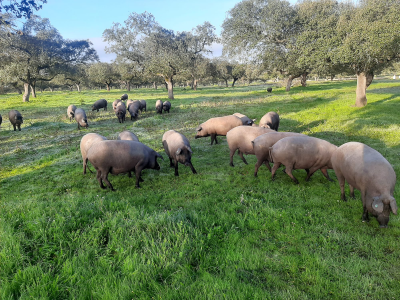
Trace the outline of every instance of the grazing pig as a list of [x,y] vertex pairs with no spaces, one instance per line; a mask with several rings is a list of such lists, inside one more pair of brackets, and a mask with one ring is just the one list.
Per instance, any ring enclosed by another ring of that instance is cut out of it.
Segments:
[[391,165],[379,152],[364,144],[356,142],[349,142],[339,147],[332,155],[332,165],[340,185],[342,200],[346,201],[344,189],[345,181],[349,183],[351,196],[354,198],[354,189],[360,189],[363,206],[362,220],[369,221],[369,213],[376,217],[378,222],[381,227],[386,227],[389,221],[390,214],[390,210],[397,215],[397,204],[393,195],[396,182],[396,175]]
[[135,134],[129,131],[124,131],[122,132],[118,135],[117,140],[129,140],[139,142],[139,140]]
[[259,125],[260,127],[264,127],[272,129],[276,131],[278,131],[279,123],[280,122],[279,115],[275,112],[269,112],[263,116],[260,121]]
[[92,111],[97,110],[98,113],[99,109],[104,108],[104,111],[108,110],[107,109],[107,101],[104,99],[99,99],[101,100],[97,100],[92,106]]
[[282,163],[286,169],[285,171],[297,185],[300,182],[293,176],[292,171],[294,169],[305,169],[307,172],[306,182],[319,169],[329,181],[332,181],[326,169],[332,169],[331,157],[337,148],[338,147],[324,140],[312,137],[304,136],[293,136],[284,138],[275,143],[274,146],[270,147],[270,152],[272,160],[274,164],[272,170],[272,181],[274,178],[275,172]]
[[16,127],[18,127],[18,130],[21,131],[21,127],[20,127],[23,122],[23,118],[20,112],[16,110],[12,110],[8,112],[9,119],[10,121],[13,126],[14,130],[15,131],[16,131]]
[[120,98],[122,100],[127,100],[128,99],[128,95],[127,94],[123,94]]
[[75,109],[76,111],[76,106],[74,105],[69,105],[67,109],[67,118],[68,116],[71,122],[74,117]]
[[254,123],[256,119],[253,119],[253,120],[247,117],[247,116],[240,113],[235,113],[232,115],[236,116],[242,120],[242,124],[245,125],[247,125],[252,126]]
[[174,130],[170,130],[165,132],[162,138],[162,142],[166,153],[170,160],[170,167],[175,167],[175,176],[179,176],[178,169],[178,163],[181,163],[185,165],[190,167],[193,173],[194,174],[198,174],[197,173],[193,166],[191,162],[191,158],[192,152],[188,139],[182,134]]
[[240,118],[235,116],[232,115],[228,116],[212,118],[203,123],[196,129],[197,133],[194,139],[211,136],[211,146],[214,141],[218,145],[217,136],[226,136],[227,132],[233,128],[238,126],[242,126],[242,122]]
[[95,133],[88,133],[82,137],[80,144],[80,148],[83,161],[83,174],[86,174],[86,167],[88,168],[91,173],[93,173],[87,165],[87,153],[91,146],[98,142],[103,141],[108,139],[105,137]]
[[171,107],[171,103],[169,101],[165,101],[164,103],[163,101],[163,110],[168,112],[168,114]]
[[157,100],[156,103],[156,112],[160,114],[162,114],[163,104],[164,103],[160,100]]
[[139,113],[140,103],[138,100],[136,100],[129,104],[128,108],[129,114],[130,112],[131,120],[132,120],[137,118]]
[[77,108],[75,111],[74,117],[76,121],[78,124],[78,129],[79,131],[81,126],[82,127],[88,128],[89,126],[88,121],[87,123],[87,118],[86,114],[84,110],[80,108]]
[[230,151],[230,166],[234,167],[233,162],[233,158],[234,154],[238,149],[238,154],[241,158],[246,165],[247,163],[246,159],[243,156],[243,154],[255,154],[253,148],[252,141],[257,137],[261,135],[270,132],[274,131],[268,128],[247,126],[241,125],[243,126],[238,126],[230,130],[226,135],[228,144]]
[[256,162],[254,176],[257,176],[258,170],[260,166],[264,163],[270,172],[272,171],[269,164],[270,160],[270,148],[277,142],[282,139],[286,137],[295,136],[307,136],[299,133],[287,132],[275,132],[273,131],[259,136],[252,142],[254,150],[254,153],[257,159],[257,164]]
[[125,103],[121,101],[122,102],[118,102],[115,112],[116,115],[118,119],[119,123],[123,123],[125,120],[126,112],[126,108]]
[[145,100],[139,100],[140,102],[140,111],[142,112],[144,108],[144,111],[147,111],[147,104]]
[[126,106],[127,107],[129,108],[129,105],[134,102],[133,100],[129,99],[128,101],[127,99]]
[[270,93],[272,92],[272,88],[270,86],[268,89],[267,87],[267,92]]
[[96,144],[96,147],[91,147],[87,154],[87,158],[97,170],[97,180],[99,181],[100,187],[104,189],[103,181],[107,184],[110,189],[115,190],[107,178],[109,173],[116,175],[133,171],[136,175],[136,187],[139,188],[139,183],[141,175],[141,171],[144,169],[152,169],[159,170],[160,166],[157,162],[157,157],[161,157],[163,160],[162,156],[152,149],[142,143],[138,142],[123,140],[107,140]]
[[115,113],[116,110],[116,108],[118,104],[119,103],[122,101],[120,99],[116,99],[113,103],[112,106]]

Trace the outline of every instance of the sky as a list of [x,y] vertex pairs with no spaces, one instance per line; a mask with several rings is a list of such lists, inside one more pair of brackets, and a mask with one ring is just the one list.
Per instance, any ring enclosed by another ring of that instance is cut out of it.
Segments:
[[[60,33],[65,38],[74,40],[89,39],[97,51],[101,61],[105,62],[109,62],[115,58],[115,54],[106,54],[104,48],[108,44],[103,42],[102,35],[104,30],[112,27],[113,23],[119,23],[123,24],[131,12],[142,13],[146,11],[152,14],[160,25],[165,28],[176,31],[189,31],[193,28],[207,21],[216,27],[216,33],[219,35],[221,31],[221,26],[229,10],[241,1],[235,0],[202,0],[198,1],[178,0],[112,0],[47,0],[42,9],[35,13],[43,18],[48,18],[50,22]],[[222,45],[218,44],[213,44],[212,49],[214,58],[222,54]],[[297,0],[290,0],[292,4]]]

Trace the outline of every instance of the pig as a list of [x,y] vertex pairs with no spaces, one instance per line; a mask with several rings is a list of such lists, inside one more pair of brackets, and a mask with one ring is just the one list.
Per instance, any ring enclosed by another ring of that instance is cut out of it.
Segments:
[[124,102],[120,101],[121,102],[118,102],[115,112],[116,115],[118,119],[119,123],[123,123],[125,121],[126,111],[126,107]]
[[87,118],[86,114],[84,110],[80,108],[77,108],[75,111],[74,117],[76,121],[78,124],[78,129],[79,131],[81,126],[82,127],[88,128],[89,126],[88,121],[87,123]]
[[242,124],[245,125],[247,125],[252,126],[256,120],[257,119],[253,119],[253,120],[247,117],[247,116],[240,113],[235,113],[232,115],[236,116],[242,120]]
[[93,173],[87,165],[87,160],[86,160],[88,149],[89,151],[90,147],[98,142],[102,141],[107,140],[107,138],[98,134],[94,133],[88,133],[82,137],[80,144],[80,148],[83,161],[83,173],[85,176],[86,172],[86,167],[88,168],[91,173]]
[[273,130],[268,128],[259,127],[255,127],[242,125],[235,127],[229,131],[228,131],[226,135],[228,144],[230,151],[230,166],[234,167],[233,162],[233,156],[237,149],[238,150],[238,154],[241,158],[245,164],[248,164],[246,160],[243,156],[243,154],[255,154],[253,148],[252,141],[257,137],[261,135],[269,132],[273,132]]
[[129,105],[134,102],[133,100],[129,99],[128,101],[127,99],[126,106],[127,107],[129,108]]
[[272,170],[272,180],[274,180],[275,172],[282,163],[286,169],[285,171],[297,185],[299,181],[293,176],[292,171],[294,169],[305,169],[307,173],[306,181],[308,181],[315,172],[320,169],[324,176],[330,181],[332,181],[327,171],[328,169],[332,169],[331,157],[338,147],[324,140],[307,136],[293,136],[289,137],[285,137],[274,144],[270,149],[270,155],[274,164]]
[[128,140],[107,140],[96,143],[96,147],[91,147],[87,154],[87,159],[95,168],[97,172],[97,176],[96,176],[101,188],[104,189],[103,180],[110,189],[114,191],[114,188],[107,178],[109,173],[116,175],[129,172],[134,171],[136,175],[136,188],[140,188],[139,183],[141,175],[141,171],[144,169],[152,169],[159,170],[160,166],[157,162],[157,156],[163,159],[160,154],[142,143]]
[[92,106],[92,111],[97,110],[98,113],[99,109],[104,108],[104,111],[107,111],[107,101],[104,99],[99,99],[101,100],[97,100]]
[[71,122],[74,117],[75,109],[76,111],[76,106],[74,105],[69,105],[67,109],[67,118],[68,116]]
[[267,92],[270,93],[272,92],[272,88],[270,86],[268,89],[267,87]]
[[124,131],[120,133],[119,134],[117,138],[117,140],[129,140],[139,142],[139,140],[135,134],[129,131]]
[[167,111],[169,114],[169,111],[171,107],[171,103],[168,101],[164,101],[162,106],[164,111]]
[[128,95],[127,94],[123,94],[120,98],[122,100],[127,100],[128,99]]
[[198,174],[197,173],[193,166],[191,162],[192,148],[191,150],[190,144],[187,138],[182,134],[174,130],[170,130],[165,132],[162,139],[163,146],[166,153],[170,160],[170,167],[175,167],[175,176],[179,176],[178,169],[178,163],[181,163],[185,165],[190,167],[193,173],[194,174]]
[[122,101],[120,99],[116,99],[113,103],[112,106],[115,113],[116,110],[116,108],[118,104],[119,103]]
[[278,114],[275,112],[269,112],[263,116],[260,121],[259,124],[260,127],[264,127],[272,129],[276,131],[278,131],[280,119]]
[[160,100],[157,100],[156,103],[156,112],[160,114],[162,114],[163,104],[164,103]]
[[278,141],[286,137],[293,136],[307,136],[299,133],[289,132],[279,132],[271,131],[273,132],[266,133],[259,136],[252,141],[254,152],[257,159],[257,164],[256,162],[254,176],[257,176],[258,170],[260,166],[264,163],[271,173],[271,169],[269,164],[270,160],[270,148]]
[[140,111],[142,112],[144,108],[145,113],[147,110],[147,104],[145,100],[139,100],[140,102]]
[[356,142],[350,142],[342,145],[332,154],[332,165],[339,182],[341,191],[341,199],[346,201],[344,189],[345,181],[349,183],[351,197],[354,198],[354,189],[360,189],[363,206],[362,221],[369,221],[369,213],[376,217],[380,227],[387,227],[391,210],[393,214],[397,215],[397,204],[393,195],[396,182],[396,175],[392,166],[379,152],[364,144]]
[[136,100],[129,104],[128,109],[129,112],[131,116],[131,120],[135,119],[137,118],[139,113],[140,103],[138,100]]
[[0,113],[0,127],[2,122],[2,117]]
[[13,126],[14,130],[15,131],[16,131],[16,127],[18,127],[18,130],[21,131],[21,127],[20,127],[23,122],[23,118],[20,112],[16,110],[12,110],[8,112],[9,119],[10,121]]
[[194,139],[211,136],[211,146],[214,141],[218,145],[217,136],[225,136],[229,130],[233,128],[238,126],[242,126],[242,122],[240,118],[235,116],[231,115],[228,116],[212,118],[201,124],[199,126],[196,130],[197,132]]

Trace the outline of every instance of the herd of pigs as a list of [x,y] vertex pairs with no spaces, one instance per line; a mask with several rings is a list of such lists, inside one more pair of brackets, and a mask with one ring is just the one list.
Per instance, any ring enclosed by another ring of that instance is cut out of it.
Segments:
[[[363,206],[362,220],[369,221],[369,213],[376,217],[381,227],[386,227],[389,221],[390,211],[397,215],[397,204],[393,196],[396,179],[396,175],[392,166],[379,152],[364,144],[357,142],[350,142],[338,147],[324,140],[293,132],[278,132],[280,118],[276,112],[269,112],[263,116],[258,125],[245,115],[238,113],[232,115],[212,118],[199,125],[195,138],[211,136],[211,144],[218,143],[217,136],[225,136],[230,150],[230,164],[233,168],[233,157],[236,151],[245,164],[247,164],[244,154],[256,155],[257,160],[254,173],[256,177],[260,166],[264,164],[271,173],[274,181],[276,171],[283,164],[285,173],[297,184],[299,183],[292,173],[293,169],[303,169],[307,172],[306,181],[318,170],[331,182],[327,169],[333,169],[339,182],[342,200],[346,201],[344,189],[346,180],[350,188],[350,196],[354,199],[354,189],[360,190]],[[141,173],[142,169],[160,169],[157,158],[164,159],[159,153],[140,142],[135,134],[125,130],[119,134],[117,140],[110,140],[96,133],[88,133],[81,138],[80,146],[83,162],[83,171],[85,175],[88,161],[93,165],[97,172],[97,179],[101,188],[105,188],[103,181],[111,190],[115,190],[108,179],[108,173],[115,175],[126,173],[131,177],[131,172],[135,172],[137,188],[142,180]],[[192,150],[188,139],[182,134],[174,130],[169,130],[162,136],[162,144],[170,162],[170,167],[175,167],[175,176],[179,176],[178,163],[189,166],[195,175],[196,171],[191,162]],[[146,100],[128,100],[128,95],[124,94],[111,105],[120,123],[124,122],[127,110],[132,120],[138,117],[139,111],[146,110]],[[74,117],[79,127],[88,127],[87,117],[84,110],[71,105],[67,108],[67,114],[70,120]],[[8,114],[11,124],[21,130],[22,117],[19,111],[13,110]],[[172,104],[168,101],[164,102],[157,100],[156,111],[161,114],[163,110],[169,112]],[[92,110],[107,109],[107,100],[101,99],[94,103]],[[273,163],[272,170],[269,163]]]

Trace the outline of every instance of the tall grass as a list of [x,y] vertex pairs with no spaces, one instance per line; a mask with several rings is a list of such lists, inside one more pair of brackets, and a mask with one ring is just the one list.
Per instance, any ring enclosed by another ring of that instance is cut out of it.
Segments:
[[[341,202],[338,182],[328,182],[319,171],[306,183],[304,170],[293,171],[301,183],[296,186],[286,174],[279,171],[273,183],[267,168],[261,167],[257,178],[253,177],[255,156],[247,156],[249,165],[244,165],[238,156],[234,157],[235,168],[229,167],[229,152],[225,138],[218,138],[221,144],[210,146],[209,138],[194,140],[195,128],[209,118],[240,112],[259,120],[267,111],[277,111],[281,117],[280,131],[293,131],[325,139],[338,146],[351,140],[366,143],[383,154],[399,175],[400,135],[399,130],[400,84],[390,80],[377,80],[368,88],[368,105],[364,108],[351,107],[355,98],[355,82],[321,82],[294,88],[289,93],[279,88],[268,94],[265,86],[226,88],[201,88],[197,91],[176,89],[170,114],[156,115],[154,106],[157,99],[167,100],[165,90],[135,90],[128,93],[131,99],[146,99],[148,110],[136,121],[119,124],[109,102],[109,111],[91,112],[90,105],[102,97],[111,102],[127,91],[122,90],[42,93],[28,103],[22,103],[21,95],[0,95],[0,112],[3,116],[3,124],[0,130],[0,299],[32,298],[53,299],[274,299],[397,299],[400,292],[400,217],[392,215],[387,229],[381,229],[373,217],[369,223],[361,222],[362,208],[359,191],[355,200]],[[176,178],[168,160],[161,161],[161,171],[143,170],[141,189],[134,189],[135,180],[124,175],[108,177],[117,191],[101,190],[94,173],[83,175],[79,143],[84,133],[95,132],[113,140],[124,129],[132,130],[142,142],[159,152],[166,158],[161,141],[163,133],[172,128],[189,137],[194,154],[191,161],[199,174],[193,175],[190,169],[180,164],[180,176]],[[68,121],[66,110],[69,103],[86,109],[90,126],[88,130],[78,131],[76,123]],[[14,132],[6,116],[10,109],[18,109],[25,116],[21,132]]]

